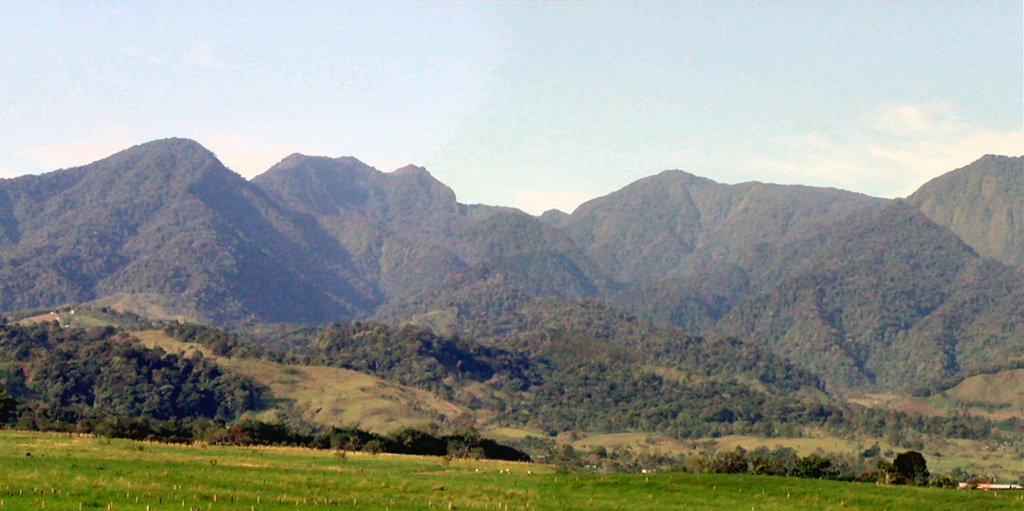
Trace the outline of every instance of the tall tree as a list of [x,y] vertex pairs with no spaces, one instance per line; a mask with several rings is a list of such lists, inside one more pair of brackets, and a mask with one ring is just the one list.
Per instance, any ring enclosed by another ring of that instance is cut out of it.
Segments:
[[893,467],[897,473],[907,479],[907,481],[920,485],[927,484],[930,474],[927,468],[925,457],[919,452],[915,451],[908,451],[897,455],[893,463]]

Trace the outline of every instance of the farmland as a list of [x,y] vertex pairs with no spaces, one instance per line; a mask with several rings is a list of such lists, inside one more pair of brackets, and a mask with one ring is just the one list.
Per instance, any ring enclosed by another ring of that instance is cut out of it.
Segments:
[[333,452],[285,448],[252,448],[205,446],[177,446],[89,437],[5,431],[0,433],[0,505],[4,509],[208,510],[435,509],[521,510],[570,509],[638,510],[673,509],[702,510],[859,509],[1021,509],[1021,495],[873,485],[760,476],[656,474],[583,475],[559,473],[547,465]]

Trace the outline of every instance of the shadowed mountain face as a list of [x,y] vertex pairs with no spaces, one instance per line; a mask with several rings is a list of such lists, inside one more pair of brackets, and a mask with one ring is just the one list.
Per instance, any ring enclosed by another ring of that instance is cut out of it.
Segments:
[[264,318],[320,320],[337,315],[356,314],[369,306],[368,294],[360,291],[362,283],[325,272],[317,263],[319,259],[344,260],[347,255],[295,213],[283,209],[246,181],[222,166],[213,154],[192,141],[173,139],[143,144],[84,167],[0,182],[0,195],[11,213],[3,222],[8,238],[0,253],[0,307],[7,310],[98,299],[158,316],[180,315],[221,322],[251,315]]
[[907,199],[934,222],[953,231],[980,254],[1017,268],[1024,268],[1024,158],[988,155],[971,164],[929,181]]
[[638,181],[611,195],[590,201],[579,207],[562,225],[591,256],[600,267],[621,282],[632,283],[658,281],[686,276],[700,268],[701,262],[711,260],[737,266],[756,277],[772,271],[773,260],[780,247],[813,234],[816,230],[862,208],[878,207],[886,201],[854,193],[831,189],[751,183],[725,185],[678,171],[667,172]]
[[678,171],[669,171],[634,183],[617,192],[588,202],[559,223],[601,270],[618,284],[608,298],[622,307],[658,322],[674,324],[695,332],[713,332],[715,323],[738,303],[781,280],[808,257],[807,250],[800,248],[806,241],[820,242],[831,226],[857,211],[881,208],[887,201],[840,190],[755,183],[725,185]]
[[308,215],[313,222],[351,255],[351,269],[379,291],[378,304],[439,283],[449,274],[465,269],[476,257],[472,250],[460,250],[459,235],[473,224],[499,214],[505,214],[518,210],[486,206],[469,206],[458,203],[452,190],[435,179],[424,169],[410,165],[391,173],[383,173],[353,158],[329,158],[292,155],[253,180],[253,184],[275,198],[284,206]]
[[895,389],[1022,361],[997,355],[1022,336],[1020,275],[1002,262],[1020,265],[1021,158],[989,157],[932,181],[906,201],[893,202],[839,190],[754,183],[725,185],[678,171],[667,171],[580,206],[572,215],[552,211],[538,218],[510,208],[459,204],[452,190],[416,166],[383,173],[354,159],[292,155],[249,183],[224,167],[209,151],[189,140],[171,139],[144,144],[83,167],[0,182],[0,311],[90,301],[138,311],[153,317],[183,317],[215,322],[254,321],[323,322],[374,317],[397,321],[410,319],[499,339],[514,338],[522,309],[540,297],[604,300],[646,319],[705,335],[734,335],[817,371],[831,388]]
[[[950,377],[961,371],[998,366],[1024,332],[1022,317],[1009,311],[1024,293],[1011,268],[982,259],[951,232],[933,223],[910,205],[899,201],[879,211],[866,211],[834,226],[831,235],[821,245],[807,244],[808,259],[789,276],[735,308],[718,323],[718,330],[753,342],[802,363],[819,372],[833,387],[913,387]],[[996,321],[987,312],[1002,309]]]

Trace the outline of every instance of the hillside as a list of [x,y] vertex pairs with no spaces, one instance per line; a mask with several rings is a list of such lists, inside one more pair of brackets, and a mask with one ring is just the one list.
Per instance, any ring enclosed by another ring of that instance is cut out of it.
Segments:
[[602,269],[624,283],[656,282],[671,278],[685,278],[702,271],[702,263],[709,260],[737,267],[748,273],[755,284],[770,272],[775,254],[779,247],[809,235],[815,230],[862,208],[880,207],[885,201],[841,190],[756,183],[726,185],[679,171],[668,171],[640,180],[614,193],[583,204],[567,219],[561,221],[562,226]]
[[169,355],[163,350],[145,348],[124,332],[108,326],[85,329],[63,328],[47,322],[26,326],[0,323],[0,392],[20,403],[25,427],[33,428],[35,422],[61,421],[73,424],[81,420],[144,416],[160,420],[203,418],[224,421],[238,419],[243,413],[261,409],[264,405],[265,390],[253,382],[200,357]]
[[[603,309],[569,309],[549,319],[540,318],[541,311],[520,310],[527,320],[540,322],[511,338],[495,339],[482,343],[413,326],[397,327],[371,323],[331,325],[316,333],[307,343],[291,349],[285,360],[292,364],[340,367],[365,372],[404,385],[421,388],[476,412],[480,418],[493,417],[493,424],[556,432],[571,430],[601,432],[648,430],[679,436],[707,435],[714,431],[772,431],[780,427],[799,428],[825,419],[814,415],[826,398],[815,394],[816,378],[758,350],[751,351],[738,343],[712,342],[675,332],[649,332],[623,315],[616,326],[622,334],[632,333],[631,339],[584,329],[550,327],[548,322],[564,323],[565,312],[587,323],[600,322]],[[549,303],[536,305],[549,313],[562,307]]]
[[[424,168],[408,166],[390,173],[383,173],[353,158],[310,157],[296,154],[287,158],[253,180],[253,184],[285,206],[306,215],[313,224],[330,236],[330,242],[347,254],[344,260],[326,261],[334,271],[353,271],[375,291],[374,306],[403,294],[437,284],[446,274],[466,268],[465,253],[457,253],[455,237],[466,226],[507,209],[484,206],[469,206],[458,203],[452,190],[435,179]],[[353,316],[339,313],[336,318]]]
[[962,413],[999,420],[1014,418],[1024,419],[1024,401],[1022,391],[1024,387],[1024,369],[1012,369],[991,373],[983,373],[968,377],[948,389],[925,396],[903,396],[892,394],[871,394],[850,401],[864,406],[883,407],[912,413],[936,416],[958,413]]
[[248,379],[268,391],[265,405],[256,417],[273,422],[293,422],[299,420],[325,427],[338,426],[355,426],[374,433],[387,434],[405,427],[418,427],[431,423],[454,423],[467,410],[437,398],[428,392],[388,382],[365,373],[339,368],[321,366],[289,365],[272,361],[218,356],[208,346],[176,340],[159,329],[132,333],[148,348],[160,348],[166,352],[186,356],[197,351],[232,373]]
[[934,222],[953,231],[978,253],[1017,268],[1024,266],[1024,180],[1024,158],[988,155],[964,167],[929,181],[907,199]]
[[951,232],[931,222],[908,204],[897,202],[881,210],[857,215],[838,225],[823,244],[805,247],[811,257],[790,277],[731,311],[717,326],[725,333],[737,336],[807,365],[836,388],[925,388],[960,372],[1021,362],[1013,349],[1024,333],[1024,320],[1018,312],[1024,290],[1011,268],[980,258]]
[[0,244],[0,309],[9,310],[94,300],[158,317],[181,316],[222,322],[248,316],[309,321],[358,313],[371,299],[363,283],[340,272],[324,271],[322,260],[344,260],[344,254],[321,240],[326,237],[222,165],[213,154],[190,140],[171,139],[140,145],[84,167],[0,181],[0,206],[6,243]]

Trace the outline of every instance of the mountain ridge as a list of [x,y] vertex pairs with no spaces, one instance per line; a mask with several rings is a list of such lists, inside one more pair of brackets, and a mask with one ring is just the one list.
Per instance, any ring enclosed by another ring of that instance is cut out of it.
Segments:
[[[583,204],[571,214],[548,212],[536,218],[513,208],[460,204],[453,190],[416,165],[384,173],[352,157],[334,158],[293,154],[250,181],[233,172],[198,143],[185,139],[168,139],[139,145],[85,166],[0,182],[0,310],[51,307],[72,302],[96,302],[159,317],[187,318],[216,323],[259,321],[324,323],[381,317],[397,323],[428,315],[459,319],[496,317],[513,329],[518,308],[533,299],[602,300],[648,321],[709,335],[729,334],[784,355],[824,375],[831,387],[885,390],[910,387],[927,375],[946,379],[999,361],[987,352],[1002,349],[1021,331],[1019,271],[991,258],[1017,246],[991,234],[1016,228],[1019,188],[973,182],[1012,183],[1019,179],[1022,159],[990,156],[930,182],[908,199],[893,201],[835,189],[753,182],[728,185],[681,171],[665,171]],[[891,352],[901,358],[895,361],[879,355]]]

